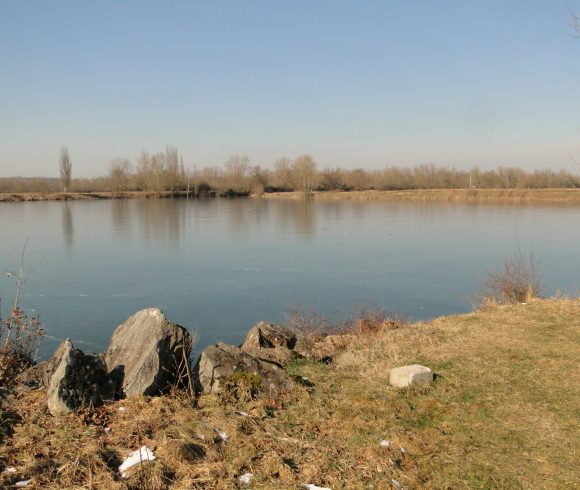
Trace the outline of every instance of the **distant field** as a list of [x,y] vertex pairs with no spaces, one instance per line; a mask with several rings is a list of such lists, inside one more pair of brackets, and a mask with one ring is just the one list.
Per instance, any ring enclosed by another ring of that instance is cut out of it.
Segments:
[[[527,202],[580,203],[580,189],[430,189],[420,190],[378,191],[374,190],[341,192],[333,191],[311,193],[310,196],[315,199],[334,200],[390,200],[397,201],[401,200],[410,201],[457,201],[508,202],[512,203]],[[284,192],[282,193],[269,193],[261,196],[265,198],[288,198],[299,199],[303,197],[303,192]]]

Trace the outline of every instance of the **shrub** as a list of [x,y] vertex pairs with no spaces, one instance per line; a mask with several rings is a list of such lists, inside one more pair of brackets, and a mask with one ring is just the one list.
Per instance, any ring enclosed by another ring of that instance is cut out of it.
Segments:
[[484,288],[482,295],[484,301],[494,301],[500,303],[523,303],[528,301],[533,298],[540,297],[541,292],[539,270],[533,252],[528,257],[524,257],[519,249],[513,256],[506,259],[503,264],[503,268],[499,271],[490,273],[483,283]]
[[18,267],[17,272],[6,272],[6,276],[16,279],[15,295],[13,304],[10,308],[5,318],[2,317],[2,305],[0,299],[0,386],[5,386],[11,383],[18,374],[34,363],[38,345],[43,335],[42,325],[37,317],[27,317],[19,302],[22,286],[26,278],[26,274],[24,270],[24,262],[25,244],[17,262]]

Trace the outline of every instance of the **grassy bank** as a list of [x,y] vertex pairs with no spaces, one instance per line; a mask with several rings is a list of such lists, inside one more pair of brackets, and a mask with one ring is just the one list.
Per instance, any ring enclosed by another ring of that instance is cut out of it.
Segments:
[[[580,300],[535,300],[526,305],[492,306],[468,315],[444,317],[431,321],[350,337],[350,343],[331,366],[303,359],[287,367],[294,374],[310,378],[315,388],[299,387],[284,400],[226,401],[217,395],[201,396],[195,409],[189,399],[180,396],[122,401],[89,413],[57,419],[48,416],[42,390],[21,393],[3,416],[19,417],[12,436],[6,435],[0,453],[0,469],[15,467],[17,474],[1,473],[1,486],[32,477],[34,488],[239,488],[238,476],[249,471],[255,475],[249,489],[294,489],[306,482],[335,489],[393,488],[392,478],[404,488],[573,488],[580,480],[578,464],[580,388]],[[398,389],[388,386],[390,368],[413,363],[428,365],[438,374],[434,383],[426,388]],[[157,459],[126,480],[118,479],[115,470],[130,449],[143,444],[154,447]],[[217,428],[229,434],[227,442],[214,441]],[[381,447],[380,440],[390,440],[390,447]]]
[[[388,191],[377,191],[373,190],[340,192],[335,191],[313,192],[308,196],[318,200],[343,200],[366,201],[382,200],[389,201],[436,201],[522,203],[561,203],[580,204],[580,189],[426,189],[422,190]],[[302,199],[305,195],[300,192],[269,193],[261,196],[265,198],[278,199]]]
[[[376,191],[372,190],[339,192],[335,191],[316,191],[309,194],[310,198],[321,200],[342,200],[365,201],[381,200],[390,201],[436,201],[469,202],[528,203],[547,203],[580,204],[580,189],[427,189],[423,190],[387,191]],[[60,192],[44,193],[0,193],[0,202],[41,201],[82,200],[117,199],[156,198],[185,197],[187,192],[123,191],[121,192],[74,192],[64,193]],[[274,192],[260,194],[261,198],[276,199],[302,199],[305,195],[301,192]],[[217,191],[212,191],[203,197],[212,197],[219,195]],[[235,197],[235,193],[227,192],[221,197]]]

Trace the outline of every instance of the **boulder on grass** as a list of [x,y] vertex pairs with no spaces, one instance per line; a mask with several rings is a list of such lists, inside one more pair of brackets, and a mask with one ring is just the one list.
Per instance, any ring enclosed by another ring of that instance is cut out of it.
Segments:
[[397,387],[405,387],[423,384],[430,384],[433,380],[433,371],[427,367],[419,365],[409,365],[392,369],[390,372],[390,384]]
[[220,342],[207,348],[202,352],[194,369],[194,375],[196,382],[196,387],[199,392],[212,393],[221,391],[225,382],[235,373],[245,373],[259,376],[259,388],[261,392],[271,397],[276,397],[292,389],[293,383],[291,378],[284,369],[272,363],[260,360],[234,346]]
[[169,321],[159,308],[148,308],[136,313],[114,331],[107,351],[104,356],[106,363],[111,375],[117,382],[117,388],[124,396],[129,397],[142,394],[152,396],[163,393],[173,386],[180,383],[182,375],[186,373],[186,365],[189,361],[192,345],[192,337],[186,329]]
[[100,406],[106,400],[112,399],[114,391],[114,385],[109,379],[106,366],[103,360],[97,356],[86,354],[74,347],[71,341],[67,339],[61,343],[50,361],[52,369],[48,386],[47,400],[49,412],[54,416],[64,415],[78,409]]
[[280,364],[286,364],[299,355],[293,350],[297,341],[296,334],[289,329],[269,323],[261,321],[250,329],[244,340],[240,348],[244,351],[259,359]]

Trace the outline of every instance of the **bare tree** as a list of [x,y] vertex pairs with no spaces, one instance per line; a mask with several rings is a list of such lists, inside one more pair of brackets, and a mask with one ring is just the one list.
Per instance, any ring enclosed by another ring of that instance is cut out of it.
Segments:
[[312,156],[308,155],[303,155],[296,158],[292,167],[292,172],[295,188],[302,191],[305,195],[311,192],[314,188],[317,175],[316,174],[316,163]]
[[292,161],[286,157],[282,157],[274,162],[274,169],[272,173],[271,179],[271,183],[275,188],[287,190],[293,187],[292,170]]
[[60,172],[60,180],[62,189],[65,194],[69,190],[71,182],[72,168],[72,164],[69,153],[67,148],[63,146],[60,151],[60,158],[59,162]]
[[248,192],[250,186],[248,180],[248,176],[250,172],[250,159],[245,155],[240,156],[236,154],[237,155],[232,155],[224,165],[225,171],[226,185],[232,189],[241,192]]
[[131,162],[127,159],[118,158],[111,161],[109,167],[109,177],[112,190],[120,192],[126,190],[128,187],[131,174]]

